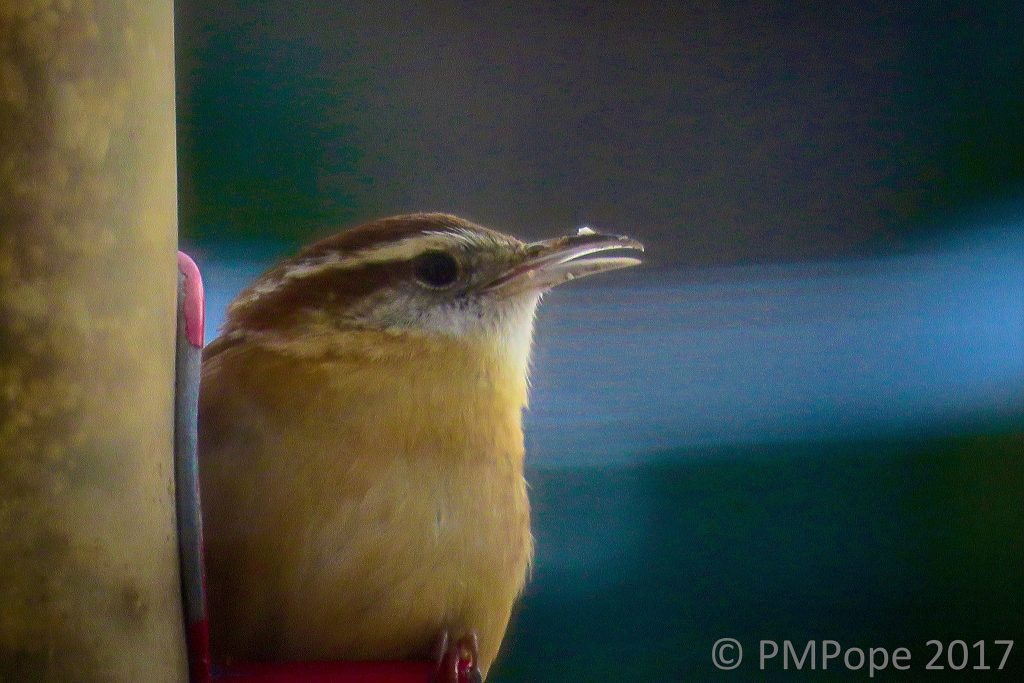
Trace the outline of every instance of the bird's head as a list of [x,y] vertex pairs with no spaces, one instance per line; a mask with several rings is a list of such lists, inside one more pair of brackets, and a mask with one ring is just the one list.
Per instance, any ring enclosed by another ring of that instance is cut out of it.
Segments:
[[411,340],[458,341],[496,345],[523,359],[528,355],[534,312],[543,292],[575,278],[639,264],[637,257],[604,254],[609,251],[642,251],[642,245],[633,239],[581,229],[577,234],[529,243],[447,214],[411,214],[372,222],[312,244],[265,273],[230,305],[224,336],[251,334],[272,337],[280,341],[319,338],[368,331]]

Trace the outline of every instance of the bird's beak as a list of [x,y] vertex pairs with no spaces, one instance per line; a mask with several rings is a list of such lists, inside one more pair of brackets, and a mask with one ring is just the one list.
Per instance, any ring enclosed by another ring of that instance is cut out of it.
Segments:
[[629,256],[610,256],[592,257],[593,254],[615,250],[644,251],[643,244],[626,236],[598,233],[588,228],[580,228],[577,234],[527,244],[520,258],[512,267],[486,286],[488,290],[511,294],[527,291],[542,292],[574,279],[603,272],[637,265],[641,263],[640,259]]

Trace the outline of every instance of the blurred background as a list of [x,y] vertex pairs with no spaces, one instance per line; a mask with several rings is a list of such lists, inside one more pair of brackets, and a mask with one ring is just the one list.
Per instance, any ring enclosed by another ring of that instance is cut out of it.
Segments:
[[376,217],[417,210],[449,211],[528,239],[560,234],[584,224],[637,236],[648,245],[646,266],[567,287],[546,298],[538,322],[532,402],[526,421],[537,548],[536,568],[491,681],[790,680],[794,672],[758,672],[750,661],[729,674],[712,668],[710,646],[722,636],[740,639],[752,657],[758,639],[835,639],[848,646],[910,646],[915,660],[907,679],[972,678],[965,672],[924,671],[927,639],[1018,640],[1006,672],[985,671],[984,678],[1020,680],[1024,657],[1024,11],[1018,2],[955,5],[946,3],[497,3],[346,6],[325,0],[304,3],[178,0],[176,9],[181,240],[207,277],[211,338],[229,300],[269,263],[308,241]]

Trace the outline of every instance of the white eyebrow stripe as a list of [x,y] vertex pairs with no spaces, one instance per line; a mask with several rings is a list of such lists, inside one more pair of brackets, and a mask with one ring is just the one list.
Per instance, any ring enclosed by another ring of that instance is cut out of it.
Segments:
[[407,260],[411,259],[430,248],[443,248],[450,245],[450,241],[442,239],[442,235],[421,234],[378,247],[368,247],[348,255],[337,267],[344,269],[357,268],[366,265]]
[[303,259],[286,267],[281,274],[267,274],[259,279],[245,292],[239,297],[237,304],[242,305],[249,304],[266,295],[271,294],[281,288],[289,281],[313,276],[340,265],[342,261],[341,253],[335,250],[320,255]]
[[396,261],[409,260],[429,249],[444,249],[451,246],[453,240],[467,247],[484,248],[491,245],[491,241],[477,233],[454,226],[446,230],[429,231],[377,247],[367,247],[345,256],[339,249],[302,259],[287,266],[282,273],[263,278],[255,283],[239,302],[248,304],[283,287],[290,281],[311,277],[337,270],[350,270],[369,265]]
[[342,259],[340,252],[336,251],[331,251],[321,255],[304,259],[288,266],[285,270],[281,277],[284,279],[294,279],[306,277],[313,275],[340,263]]
[[474,248],[482,248],[492,245],[493,241],[483,236],[477,232],[455,227],[442,231],[430,231],[423,234],[424,237],[431,236],[441,237],[447,240],[454,240],[467,247]]
[[333,251],[326,254],[297,262],[286,269],[282,277],[288,279],[308,277],[331,270],[347,270],[374,264],[408,260],[432,248],[443,249],[451,246],[452,239],[465,245],[481,247],[488,245],[486,241],[467,231],[442,231],[426,232],[377,247],[368,247],[344,256],[338,251]]

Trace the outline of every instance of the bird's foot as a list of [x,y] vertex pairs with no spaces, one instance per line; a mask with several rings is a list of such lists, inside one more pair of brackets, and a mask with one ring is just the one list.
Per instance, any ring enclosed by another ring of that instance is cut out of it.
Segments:
[[479,666],[478,639],[474,632],[453,642],[450,638],[446,629],[440,636],[435,647],[435,659],[437,667],[432,683],[483,683],[483,678]]

